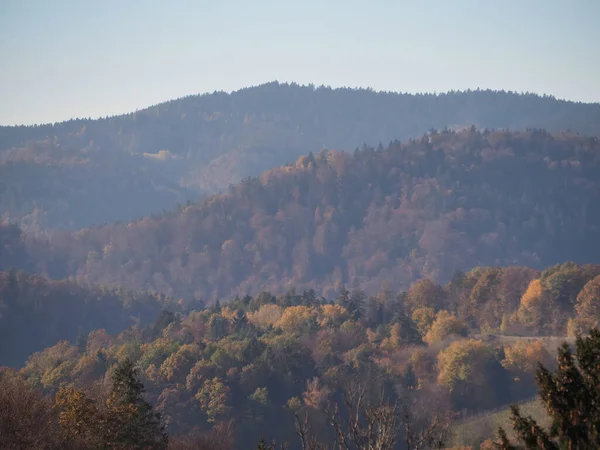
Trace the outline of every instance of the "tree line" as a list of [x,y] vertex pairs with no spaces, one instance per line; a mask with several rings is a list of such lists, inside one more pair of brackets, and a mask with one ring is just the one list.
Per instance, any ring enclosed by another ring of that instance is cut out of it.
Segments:
[[592,136],[600,135],[600,105],[561,101],[550,97],[499,91],[471,91],[419,95],[377,92],[363,89],[341,89],[270,83],[228,94],[220,93],[188,97],[160,104],[134,113],[94,120],[84,119],[30,127],[0,127],[0,215],[18,222],[27,230],[76,229],[120,220],[124,221],[174,208],[176,204],[197,199],[199,195],[228,190],[228,185],[296,160],[301,156],[324,148],[351,151],[358,145],[416,138],[433,129],[469,127],[507,129],[543,128],[553,132],[571,131]]
[[600,144],[596,139],[567,134],[554,135],[538,130],[519,132],[465,130],[457,133],[447,132],[434,133],[405,143],[393,142],[386,148],[365,148],[352,155],[326,151],[300,158],[295,164],[265,172],[260,178],[247,180],[231,187],[230,191],[166,213],[123,224],[113,224],[39,238],[14,232],[15,248],[23,247],[35,271],[56,279],[72,276],[80,283],[93,283],[156,291],[184,301],[213,302],[217,299],[268,291],[280,294],[290,285],[333,299],[342,286],[359,287],[370,294],[387,284],[392,290],[404,290],[423,277],[446,283],[457,270],[469,270],[474,267],[522,265],[540,270],[559,261],[597,262],[600,242],[599,189]]
[[[113,335],[100,328],[71,341],[62,341],[32,355],[16,375],[51,398],[70,388],[90,398],[106,390],[115,369],[128,360],[146,388],[145,398],[161,416],[165,431],[182,442],[224,434],[233,442],[284,441],[301,431],[308,443],[335,438],[340,432],[366,434],[368,428],[347,429],[349,414],[359,415],[362,424],[385,418],[389,426],[411,428],[419,441],[420,432],[442,439],[457,411],[481,412],[535,396],[537,362],[551,370],[555,369],[555,336],[576,336],[600,325],[594,309],[600,295],[600,266],[565,263],[540,272],[523,267],[477,268],[467,273],[458,273],[444,286],[426,279],[397,294],[385,288],[375,295],[367,295],[359,289],[341,289],[333,301],[320,297],[313,291],[289,291],[277,296],[264,292],[255,296],[236,297],[227,303],[216,302],[203,309],[179,312],[166,310],[152,323],[135,325]],[[374,408],[357,412],[355,401],[359,403]],[[407,429],[393,439],[407,440]]]

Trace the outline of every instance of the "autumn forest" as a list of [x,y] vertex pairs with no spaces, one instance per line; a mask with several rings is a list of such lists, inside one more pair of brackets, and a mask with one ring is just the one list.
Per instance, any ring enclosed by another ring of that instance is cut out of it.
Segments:
[[0,449],[341,449],[372,450],[597,448],[600,436],[597,386],[600,346],[600,106],[503,91],[473,91],[418,95],[272,83],[233,92],[185,97],[122,116],[34,126],[0,127]]

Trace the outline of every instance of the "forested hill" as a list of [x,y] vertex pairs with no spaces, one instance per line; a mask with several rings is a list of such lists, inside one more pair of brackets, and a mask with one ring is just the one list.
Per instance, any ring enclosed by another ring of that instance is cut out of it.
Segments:
[[[31,356],[19,373],[27,382],[52,396],[69,385],[89,393],[97,380],[106,383],[121,361],[131,358],[146,388],[147,398],[162,415],[170,436],[206,432],[234,419],[236,446],[182,446],[175,449],[248,449],[263,436],[289,442],[294,434],[293,411],[309,414],[313,424],[325,425],[332,402],[339,402],[350,383],[367,383],[370,395],[411,407],[410,416],[420,428],[437,421],[442,428],[452,413],[465,412],[478,413],[535,396],[535,375],[538,362],[554,369],[553,353],[559,341],[545,336],[584,333],[598,326],[597,301],[600,290],[600,266],[566,263],[538,271],[522,267],[495,268],[481,267],[457,276],[444,287],[423,279],[406,292],[380,291],[377,295],[367,297],[358,290],[341,290],[334,304],[317,299],[312,291],[275,296],[265,293],[186,314],[165,313],[146,330],[130,329],[112,335],[98,329],[81,338],[78,346],[62,341]],[[480,428],[469,437],[474,448],[496,432],[496,427]],[[72,407],[70,417],[89,417],[78,412],[92,410]],[[327,430],[320,426],[316,428],[326,441]],[[422,449],[451,448],[425,445]],[[520,340],[515,332],[529,337]],[[77,423],[84,431],[87,422]]]
[[96,286],[83,286],[71,281],[50,281],[40,276],[14,271],[0,271],[0,365],[18,366],[24,363],[29,355],[59,341],[69,341],[75,345],[78,336],[86,336],[91,330],[101,329],[106,333],[117,333],[135,324],[143,327],[149,323],[153,323],[164,308],[177,312],[182,310],[177,303],[161,294],[129,291],[121,288],[116,289]]
[[587,135],[600,135],[600,104],[573,103],[535,95],[488,91],[474,91],[419,95],[377,92],[361,89],[337,89],[281,84],[274,82],[228,94],[217,93],[178,99],[130,114],[97,120],[79,120],[33,127],[0,127],[0,214],[21,222],[22,226],[33,229],[60,228],[72,229],[119,220],[126,221],[183,203],[200,195],[226,189],[229,184],[295,160],[300,156],[322,148],[351,151],[358,145],[416,138],[431,129],[456,128],[474,125],[479,128],[543,128],[549,131],[571,131]]
[[352,155],[330,151],[302,157],[293,165],[267,171],[258,179],[250,179],[232,187],[228,193],[217,195],[165,215],[121,225],[110,225],[57,236],[43,245],[34,241],[23,243],[38,270],[58,279],[71,274],[81,282],[119,285],[137,289],[153,289],[178,298],[210,300],[266,290],[280,292],[290,286],[313,290],[331,299],[342,285],[360,286],[370,294],[385,285],[397,290],[424,276],[445,282],[457,271],[481,265],[523,265],[539,269],[561,261],[600,262],[600,144],[597,138],[533,131],[516,132],[467,130],[432,134],[404,143],[395,141],[386,149],[365,148]]

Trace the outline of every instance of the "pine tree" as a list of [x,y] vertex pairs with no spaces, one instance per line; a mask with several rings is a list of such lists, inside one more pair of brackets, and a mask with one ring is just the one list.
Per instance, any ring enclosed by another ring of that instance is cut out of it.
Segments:
[[406,293],[404,292],[399,294],[396,300],[393,304],[392,311],[392,316],[391,323],[398,323],[401,327],[400,337],[404,343],[417,344],[422,343],[421,335],[415,324],[406,313],[404,305],[406,297]]
[[112,389],[107,402],[109,427],[112,440],[110,448],[129,449],[144,449],[161,450],[167,448],[168,440],[164,428],[161,424],[160,415],[154,412],[151,405],[143,399],[144,385],[136,378],[136,370],[129,359],[125,359],[116,368],[112,376]]
[[[541,398],[552,421],[551,430],[544,430],[530,417],[522,417],[517,406],[512,406],[512,417],[513,427],[517,435],[527,449],[558,450],[590,450],[600,448],[600,375],[600,330],[594,328],[588,337],[577,337],[575,355],[566,343],[559,349],[557,360],[559,366],[554,374],[540,364],[536,376]],[[506,450],[513,449],[504,432],[500,429],[502,442],[499,447]]]

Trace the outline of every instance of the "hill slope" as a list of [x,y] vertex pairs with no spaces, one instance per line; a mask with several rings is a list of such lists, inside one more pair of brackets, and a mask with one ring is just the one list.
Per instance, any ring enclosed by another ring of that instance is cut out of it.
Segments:
[[98,287],[84,287],[69,281],[50,281],[42,277],[13,271],[0,272],[0,365],[18,366],[24,363],[30,354],[62,340],[74,342],[79,334],[87,335],[91,330],[101,328],[110,333],[117,333],[136,323],[143,325],[155,320],[163,308],[179,309],[175,303],[161,295]]
[[388,282],[391,288],[404,288],[423,275],[445,282],[458,269],[466,270],[478,265],[523,265],[539,268],[563,261],[598,262],[600,247],[600,144],[597,139],[567,134],[552,135],[542,131],[518,132],[464,132],[435,134],[402,144],[394,141],[387,149],[364,148],[353,156],[332,151],[300,158],[295,165],[265,172],[260,179],[251,179],[232,187],[230,191],[153,219],[148,218],[125,225],[111,225],[58,236],[44,245],[28,242],[28,251],[40,270],[56,278],[74,274],[80,281],[156,290],[176,297],[210,299],[266,289],[279,292],[289,286],[312,289],[330,298],[343,284],[360,286],[372,293]]
[[[235,420],[238,448],[249,448],[245,443],[258,441],[265,432],[280,441],[294,435],[292,410],[307,412],[316,423],[326,423],[324,410],[330,402],[341,402],[343,390],[352,383],[367,383],[364,400],[382,395],[411,407],[411,417],[425,413],[426,417],[448,411],[476,413],[530,398],[536,393],[535,374],[538,361],[553,370],[555,349],[542,337],[509,342],[506,336],[478,336],[480,329],[501,331],[488,320],[516,321],[515,325],[529,327],[519,321],[530,316],[521,312],[532,305],[527,293],[533,283],[543,285],[545,306],[538,305],[544,322],[555,322],[554,307],[563,309],[557,329],[564,331],[572,318],[583,318],[580,314],[589,286],[600,288],[600,266],[583,266],[567,263],[538,272],[523,267],[495,268],[479,267],[442,287],[425,279],[403,294],[385,290],[370,298],[358,291],[341,292],[334,304],[316,298],[312,292],[274,296],[264,293],[182,315],[164,313],[149,331],[128,330],[116,336],[91,332],[86,345],[78,348],[61,342],[31,357],[21,372],[30,382],[53,393],[66,382],[80,386],[105,377],[117,363],[127,357],[132,358],[147,389],[148,398],[163,415],[171,436],[193,429],[208,430],[217,421]],[[475,446],[497,430],[488,428],[493,422],[487,418],[456,426],[456,436]],[[544,329],[528,329],[535,336]]]
[[551,97],[487,91],[460,92],[437,95],[416,95],[374,92],[370,90],[337,89],[270,83],[228,94],[220,93],[182,98],[130,114],[98,120],[74,120],[58,124],[33,127],[0,127],[0,214],[21,222],[27,228],[76,228],[118,220],[128,221],[222,189],[248,176],[255,176],[268,169],[293,161],[315,149],[351,150],[365,142],[373,145],[420,136],[432,128],[471,126],[494,128],[542,128],[552,131],[570,130],[587,135],[600,135],[600,105],[559,101]]

